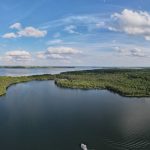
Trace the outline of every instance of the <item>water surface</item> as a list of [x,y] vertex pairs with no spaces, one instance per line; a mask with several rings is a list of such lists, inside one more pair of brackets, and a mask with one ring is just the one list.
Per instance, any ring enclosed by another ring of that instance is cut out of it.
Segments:
[[50,68],[40,68],[36,67],[38,68],[0,68],[0,76],[26,76],[33,75],[48,74],[58,74],[62,72],[73,71],[84,70],[99,69],[101,68],[99,67],[67,67],[69,68],[61,67],[63,68],[59,67],[53,68],[54,67]]
[[105,90],[77,90],[58,88],[53,81],[32,81],[34,82],[22,83],[10,87],[7,92],[7,96],[0,97],[0,149],[3,150],[81,150],[80,145],[82,143],[86,144],[89,149],[100,150],[150,150],[150,98],[125,98]]

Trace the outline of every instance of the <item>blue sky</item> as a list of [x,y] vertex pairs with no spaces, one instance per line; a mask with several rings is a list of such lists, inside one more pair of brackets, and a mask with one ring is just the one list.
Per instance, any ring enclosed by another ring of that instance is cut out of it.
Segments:
[[7,0],[3,1],[0,1],[0,44],[0,65],[55,65],[94,66],[150,66],[150,49],[149,51],[150,43],[150,0],[128,0],[124,1],[120,0],[37,0]]

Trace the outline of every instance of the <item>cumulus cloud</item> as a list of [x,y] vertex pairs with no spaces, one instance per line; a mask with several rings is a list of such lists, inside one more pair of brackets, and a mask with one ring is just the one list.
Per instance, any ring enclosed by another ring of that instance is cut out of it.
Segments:
[[33,59],[32,58],[31,54],[28,52],[24,50],[17,50],[13,51],[10,51],[6,52],[4,56],[0,58],[3,59],[5,61],[15,61],[13,62],[20,61],[25,61]]
[[135,11],[127,9],[125,9],[120,13],[114,13],[112,16],[112,18],[113,24],[108,27],[109,29],[110,30],[115,31],[124,32],[131,35],[138,35],[143,37],[147,40],[150,40],[150,14],[148,12],[142,11]]
[[22,30],[18,32],[18,36],[21,37],[33,37],[37,38],[40,37],[44,37],[47,33],[47,31],[43,30],[44,31],[35,28],[33,27],[27,27]]
[[69,47],[65,47],[61,46],[62,47],[48,47],[48,51],[47,49],[48,53],[57,54],[73,54],[82,53],[80,51],[74,48]]
[[15,32],[7,33],[2,36],[4,38],[10,38],[25,37],[33,37],[37,38],[46,36],[47,32],[46,30],[40,30],[31,26],[23,28],[22,29],[22,25],[20,23],[16,23],[10,26],[11,29],[16,29],[17,31]]
[[78,54],[79,54],[82,52],[74,48],[69,47],[65,47],[61,46],[62,47],[48,47],[46,51],[42,52],[38,52],[37,55],[38,58],[42,58],[46,59],[44,58],[48,59],[50,58],[57,59],[69,59],[71,55],[72,56]]
[[14,29],[21,30],[22,26],[21,23],[14,23],[16,24],[12,24],[10,27],[10,29]]
[[145,50],[139,48],[135,48],[123,47],[115,47],[115,51],[119,54],[126,56],[139,57],[149,57],[149,53]]
[[17,38],[17,35],[15,33],[11,32],[9,33],[7,33],[2,36],[4,38],[10,39],[13,38]]

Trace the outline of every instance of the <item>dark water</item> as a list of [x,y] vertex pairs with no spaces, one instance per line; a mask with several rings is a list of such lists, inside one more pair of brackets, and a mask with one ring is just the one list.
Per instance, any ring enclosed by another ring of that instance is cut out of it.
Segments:
[[71,71],[84,70],[99,69],[101,68],[99,67],[71,67],[69,68],[65,67],[67,68],[0,68],[0,76],[26,76],[30,75],[45,74],[57,74],[63,72]]
[[0,150],[81,150],[80,146],[81,142],[87,145],[88,149],[99,150],[150,150],[150,98],[124,98],[115,94],[106,91],[94,90],[75,90],[59,88],[51,81],[35,81],[33,82],[17,84],[9,88],[6,96],[0,97]]

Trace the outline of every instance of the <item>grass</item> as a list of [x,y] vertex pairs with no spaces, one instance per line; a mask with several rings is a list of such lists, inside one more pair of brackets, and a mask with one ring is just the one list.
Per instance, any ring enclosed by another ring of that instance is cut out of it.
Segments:
[[18,77],[0,77],[0,95],[4,95],[5,94],[7,89],[10,85],[22,82],[26,82],[34,80],[55,80],[56,85],[60,87],[69,88],[90,89],[107,89],[109,90],[117,93],[124,96],[137,97],[150,97],[150,69],[98,69],[96,70],[79,71],[69,72],[63,73],[55,75],[51,75],[47,74],[43,75],[26,76]]

